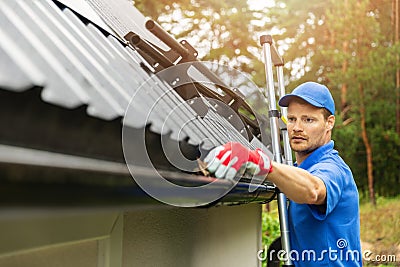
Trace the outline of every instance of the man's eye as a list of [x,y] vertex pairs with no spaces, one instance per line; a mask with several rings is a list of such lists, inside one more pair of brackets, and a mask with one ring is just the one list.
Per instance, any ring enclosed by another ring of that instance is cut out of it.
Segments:
[[287,121],[291,123],[295,122],[295,119],[293,118],[287,118]]
[[315,120],[311,118],[307,118],[304,120],[308,123],[311,123]]

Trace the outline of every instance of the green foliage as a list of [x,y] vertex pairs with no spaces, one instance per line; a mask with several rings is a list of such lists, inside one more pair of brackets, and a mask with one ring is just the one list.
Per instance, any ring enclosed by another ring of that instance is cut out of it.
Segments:
[[263,245],[268,246],[278,237],[280,236],[280,230],[279,221],[278,217],[277,210],[276,210],[272,212],[263,212],[262,215],[262,230],[263,234],[262,239]]
[[[396,61],[396,55],[400,55],[399,44],[393,44],[393,36],[391,16],[391,1],[380,0],[312,1],[304,5],[304,1],[292,0],[285,0],[285,7],[277,11],[280,16],[276,21],[284,30],[281,39],[290,46],[284,54],[289,61],[287,66],[291,75],[291,81],[290,88],[306,80],[313,80],[326,83],[333,93],[338,111],[336,125],[333,135],[336,147],[342,156],[352,169],[361,195],[366,194],[368,190],[367,175],[366,150],[361,134],[361,112],[365,118],[366,130],[372,150],[373,171],[375,192],[381,195],[392,196],[399,194],[400,190],[397,186],[400,182],[400,156],[399,135],[395,129],[396,119],[395,112],[396,108],[395,95],[396,90],[394,74],[399,65]],[[343,84],[347,84],[346,102],[342,102],[343,93],[341,89]],[[363,91],[360,95],[360,85]]]
[[[280,236],[280,227],[279,223],[278,212],[276,208],[269,212],[265,211],[262,214],[262,242],[263,248],[268,248],[273,241]],[[266,261],[267,260],[263,261],[263,266],[266,266]]]
[[199,59],[232,66],[253,76],[253,80],[258,86],[262,86],[265,80],[258,75],[261,63],[258,55],[249,51],[261,50],[258,41],[257,26],[250,21],[257,20],[257,12],[251,10],[246,1],[238,0],[219,1],[213,0],[148,1],[140,0],[134,0],[135,6],[146,15],[155,19],[168,31],[178,39],[183,38],[190,39],[192,44],[199,52]]
[[[362,145],[360,119],[361,115],[365,117],[366,133],[372,148],[375,183],[376,192],[386,195],[395,195],[399,193],[399,189],[395,186],[399,181],[399,137],[395,130],[395,116],[389,116],[395,113],[394,90],[395,56],[397,48],[389,43],[386,36],[382,35],[381,26],[375,15],[378,11],[371,8],[370,1],[349,0],[345,2],[335,2],[335,6],[327,14],[327,23],[336,37],[346,43],[345,50],[335,44],[327,47],[323,52],[332,59],[332,70],[326,74],[331,83],[339,85],[346,84],[348,88],[346,105],[352,110],[345,115],[353,119],[353,125],[342,125],[342,129],[338,129],[335,138],[338,146],[343,152],[344,157],[355,173],[355,178],[362,193],[367,191],[366,158],[365,149]],[[345,72],[342,67],[343,61],[347,63]]]
[[[168,31],[178,38],[191,39],[193,47],[203,52],[201,59],[229,65],[249,74],[257,86],[265,87],[264,65],[261,61],[261,48],[257,41],[260,33],[278,32],[274,38],[280,50],[284,51],[286,80],[290,81],[286,91],[292,90],[299,83],[310,80],[324,83],[330,88],[334,96],[338,113],[333,137],[335,144],[341,155],[350,166],[362,196],[368,190],[367,179],[366,149],[361,134],[361,114],[365,119],[366,130],[372,150],[373,172],[375,179],[375,190],[379,195],[392,196],[400,193],[398,185],[400,181],[400,137],[395,128],[396,120],[396,98],[395,71],[400,67],[396,57],[400,52],[400,45],[393,42],[394,38],[392,15],[392,0],[348,0],[344,1],[298,0],[275,0],[274,6],[260,10],[251,10],[246,1],[238,0],[219,1],[215,0],[195,0],[153,1],[135,0],[135,4],[144,14],[156,19]],[[251,100],[258,111],[263,109],[263,103]],[[344,84],[347,85],[346,102],[342,102]]]
[[330,58],[322,56],[322,52],[325,44],[329,43],[331,37],[329,33],[329,29],[326,23],[326,13],[332,4],[328,1],[313,0],[305,2],[298,0],[284,0],[279,2],[278,7],[282,7],[275,14],[276,17],[275,22],[277,27],[281,28],[283,33],[279,37],[281,45],[289,45],[284,54],[284,56],[287,61],[286,65],[289,74],[288,79],[291,83],[292,87],[305,81],[313,81],[324,82],[326,79],[324,73],[330,69],[329,64]]
[[[349,125],[340,127],[336,127],[333,132],[333,140],[335,140],[335,146],[338,151],[340,155],[351,168],[357,185],[360,192],[366,192],[368,189],[367,183],[365,182],[367,176],[366,171],[365,154],[364,149],[361,138],[359,134],[359,127],[354,123],[350,123]],[[341,125],[340,116],[336,122],[337,125]]]
[[[367,176],[366,149],[361,136],[361,115],[365,116],[366,130],[372,150],[373,172],[375,179],[375,192],[384,195],[398,195],[400,191],[397,185],[400,181],[399,136],[395,129],[396,118],[395,113],[395,70],[400,66],[396,62],[396,55],[400,54],[399,45],[393,43],[393,35],[391,17],[391,1],[380,0],[312,1],[305,5],[303,1],[295,0],[280,1],[286,5],[276,12],[276,24],[283,28],[283,34],[279,37],[288,46],[285,56],[289,61],[286,65],[291,75],[289,88],[307,80],[319,81],[328,85],[332,92],[336,101],[337,113],[336,127],[333,134],[336,146],[342,156],[352,169],[361,194],[368,191]],[[346,102],[342,102],[343,93],[341,89],[343,84],[347,84]]]

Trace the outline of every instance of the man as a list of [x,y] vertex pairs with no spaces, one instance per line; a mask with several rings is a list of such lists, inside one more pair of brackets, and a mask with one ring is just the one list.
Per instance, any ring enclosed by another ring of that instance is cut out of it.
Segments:
[[244,169],[258,176],[262,175],[273,183],[290,199],[289,210],[289,222],[291,251],[289,255],[293,260],[296,266],[361,266],[361,259],[358,192],[350,169],[334,149],[334,142],[330,139],[335,122],[335,106],[334,101],[327,87],[313,82],[307,82],[297,87],[291,94],[286,95],[279,100],[279,105],[288,108],[287,126],[291,147],[295,154],[296,160],[295,167],[277,163],[269,159],[267,155],[260,150],[250,150],[238,143],[229,143],[216,148],[207,155],[206,160],[209,171],[219,178],[231,179],[236,176],[237,172]]

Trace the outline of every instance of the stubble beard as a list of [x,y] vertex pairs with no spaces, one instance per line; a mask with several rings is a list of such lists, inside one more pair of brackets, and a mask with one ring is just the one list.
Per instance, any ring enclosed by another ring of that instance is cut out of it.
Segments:
[[310,154],[318,148],[318,146],[308,146],[301,149],[301,148],[296,149],[296,144],[292,144],[291,142],[291,147],[294,152],[301,157],[305,157]]

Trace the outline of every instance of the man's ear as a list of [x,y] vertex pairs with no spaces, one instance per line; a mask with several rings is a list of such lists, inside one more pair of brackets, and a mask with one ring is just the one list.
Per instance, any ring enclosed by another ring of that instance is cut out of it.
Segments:
[[328,130],[332,130],[335,124],[335,117],[334,115],[330,115],[327,119],[327,126]]

